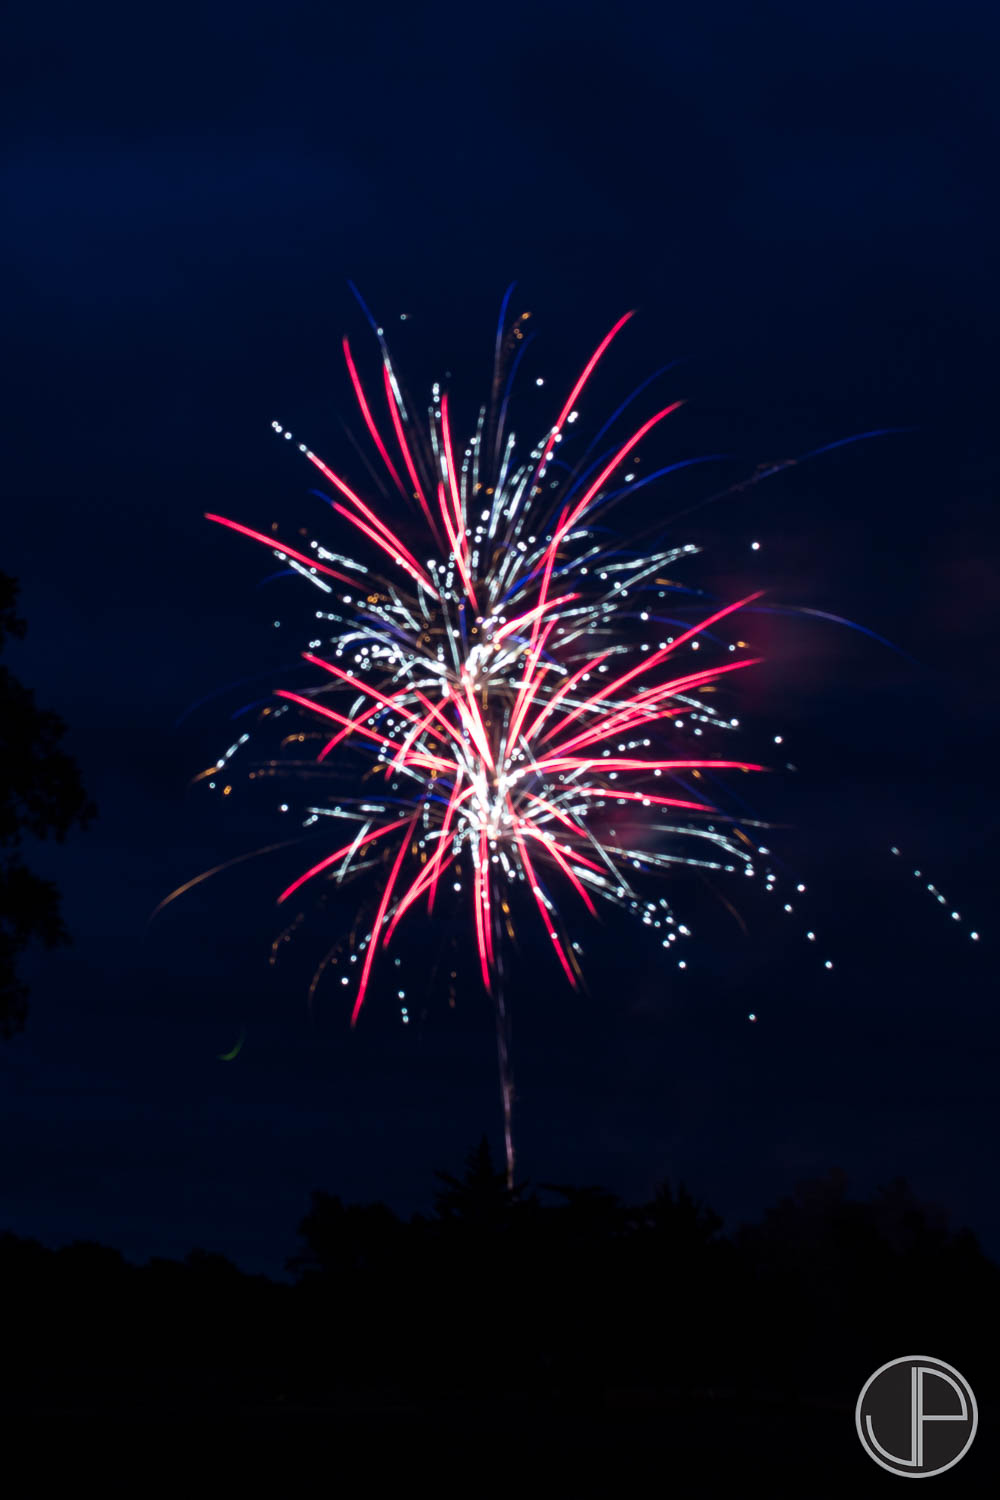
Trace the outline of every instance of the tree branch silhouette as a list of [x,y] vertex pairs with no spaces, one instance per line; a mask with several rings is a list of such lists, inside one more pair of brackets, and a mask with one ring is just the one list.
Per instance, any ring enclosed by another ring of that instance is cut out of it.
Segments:
[[[38,708],[33,693],[4,666],[0,666],[0,925],[0,1036],[8,1039],[25,1027],[29,990],[18,974],[19,959],[32,942],[51,949],[71,941],[62,917],[57,885],[31,871],[20,854],[26,837],[63,841],[74,826],[87,827],[97,810],[87,796],[75,761],[60,745],[68,727],[57,714]],[[15,612],[19,586],[14,578],[0,572],[0,652],[10,639],[23,639],[27,623]]]

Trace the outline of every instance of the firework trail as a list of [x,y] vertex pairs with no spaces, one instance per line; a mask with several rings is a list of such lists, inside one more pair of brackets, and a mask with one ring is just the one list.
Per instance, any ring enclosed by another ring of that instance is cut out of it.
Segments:
[[[311,541],[299,547],[215,513],[207,518],[264,546],[323,595],[315,638],[303,656],[314,680],[297,691],[282,687],[260,717],[287,729],[285,745],[317,745],[305,758],[262,761],[250,775],[305,775],[319,788],[304,823],[316,833],[332,817],[343,831],[277,897],[282,906],[365,871],[376,876],[373,911],[352,953],[352,1026],[362,1010],[377,964],[403,920],[444,907],[467,914],[483,985],[495,1002],[508,1177],[514,1179],[508,1023],[502,980],[504,948],[516,922],[533,922],[570,986],[580,984],[579,952],[563,918],[575,909],[593,917],[602,902],[630,910],[669,947],[681,932],[666,899],[646,900],[636,889],[636,876],[689,866],[705,870],[751,870],[756,848],[704,794],[703,772],[765,770],[736,756],[700,754],[700,743],[739,727],[708,699],[757,659],[718,634],[758,593],[728,602],[685,629],[667,618],[662,602],[677,586],[667,574],[698,550],[691,544],[645,552],[625,551],[598,522],[629,489],[638,446],[683,404],[672,400],[599,457],[576,436],[577,401],[632,313],[621,317],[598,344],[539,442],[525,451],[505,428],[513,377],[525,345],[525,314],[506,325],[507,294],[498,330],[491,389],[469,439],[460,442],[448,393],[435,384],[427,413],[419,415],[406,396],[381,330],[373,321],[381,358],[378,393],[365,389],[348,340],[342,346],[350,384],[384,479],[382,493],[364,498],[303,442],[296,446],[329,487],[322,495],[338,519],[348,553]],[[221,773],[250,736],[244,734],[205,776]],[[614,831],[625,808],[630,831]]]

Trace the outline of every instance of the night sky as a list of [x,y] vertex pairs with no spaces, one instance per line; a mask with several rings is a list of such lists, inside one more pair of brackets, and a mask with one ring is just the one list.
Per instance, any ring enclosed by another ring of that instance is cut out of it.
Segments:
[[300,866],[251,862],[175,903],[147,929],[150,911],[181,880],[289,831],[187,784],[235,738],[229,716],[254,690],[187,708],[226,684],[297,660],[314,603],[304,583],[264,583],[274,559],[202,519],[212,509],[258,527],[325,526],[306,461],[269,429],[279,419],[360,486],[367,477],[340,419],[362,436],[340,354],[341,334],[371,363],[375,344],[346,283],[355,281],[382,321],[414,391],[447,374],[467,423],[487,388],[498,307],[509,281],[534,327],[520,435],[552,420],[533,380],[561,394],[619,313],[636,308],[580,412],[595,429],[647,374],[677,359],[648,397],[688,398],[657,454],[737,456],[639,494],[622,526],[648,528],[767,464],[876,427],[911,429],[834,450],[678,521],[676,539],[706,547],[686,577],[721,597],[764,586],[769,600],[857,620],[899,649],[813,616],[759,615],[746,625],[769,659],[739,684],[740,713],[779,734],[794,771],[753,783],[753,812],[778,824],[767,843],[807,894],[791,919],[775,897],[727,884],[750,935],[696,881],[671,893],[694,932],[681,973],[639,931],[610,923],[583,934],[590,992],[569,992],[543,944],[526,932],[511,991],[519,1169],[531,1181],[594,1182],[632,1196],[679,1178],[735,1224],[802,1180],[841,1166],[859,1195],[899,1175],[1000,1253],[993,1175],[999,1024],[996,1008],[997,490],[997,17],[981,4],[708,5],[341,7],[315,4],[81,7],[19,5],[8,22],[2,191],[6,360],[3,569],[19,577],[29,634],[6,661],[70,726],[69,740],[101,815],[90,831],[30,856],[61,885],[74,947],[32,958],[28,1032],[0,1049],[0,1225],[53,1245],[93,1237],[139,1259],[204,1246],[252,1270],[280,1271],[313,1187],[409,1212],[430,1204],[435,1167],[454,1171],[485,1129],[501,1154],[492,1013],[480,991],[419,990],[438,950],[428,928],[405,1027],[391,986],[374,989],[355,1032],[334,984],[305,1005],[315,946],[268,961],[277,893]]

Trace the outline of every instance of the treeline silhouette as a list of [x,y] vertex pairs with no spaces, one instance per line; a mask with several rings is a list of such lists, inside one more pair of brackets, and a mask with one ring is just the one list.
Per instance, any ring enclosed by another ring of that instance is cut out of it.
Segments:
[[136,1267],[112,1249],[86,1242],[53,1251],[10,1233],[0,1236],[0,1271],[5,1297],[3,1391],[6,1409],[114,1405],[252,1409],[533,1399],[595,1410],[609,1400],[766,1398],[783,1402],[854,1400],[866,1376],[890,1358],[916,1351],[949,1360],[975,1384],[995,1378],[985,1367],[1000,1290],[1000,1273],[967,1230],[956,1232],[898,1181],[865,1202],[851,1200],[841,1172],[804,1185],[751,1225],[723,1235],[720,1218],[685,1190],[664,1185],[648,1203],[632,1207],[600,1189],[550,1185],[509,1191],[484,1139],[459,1179],[440,1172],[434,1212],[404,1220],[382,1205],[349,1205],[325,1192],[314,1192],[287,1283],[243,1273],[223,1257],[194,1250],[183,1263],[157,1259]]

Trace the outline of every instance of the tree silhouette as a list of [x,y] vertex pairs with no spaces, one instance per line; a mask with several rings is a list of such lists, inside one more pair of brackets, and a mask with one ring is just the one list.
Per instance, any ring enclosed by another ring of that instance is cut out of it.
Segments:
[[674,1247],[686,1250],[700,1250],[713,1241],[722,1227],[723,1220],[709,1208],[691,1195],[681,1182],[675,1194],[668,1181],[658,1187],[652,1200],[639,1211],[639,1223],[658,1234],[667,1236]]
[[326,1272],[344,1275],[366,1270],[383,1270],[393,1262],[402,1226],[396,1216],[383,1204],[345,1205],[339,1197],[317,1190],[312,1193],[310,1210],[300,1223],[299,1234],[304,1246],[303,1252],[288,1259],[287,1268],[294,1272]]
[[439,1170],[434,1174],[445,1186],[435,1194],[435,1208],[440,1220],[456,1221],[486,1229],[496,1228],[506,1222],[523,1189],[519,1187],[508,1188],[506,1172],[494,1166],[487,1138],[484,1134],[479,1144],[467,1157],[465,1175],[461,1179]]
[[562,1230],[570,1238],[579,1238],[595,1244],[615,1239],[627,1231],[629,1223],[629,1210],[618,1196],[595,1186],[581,1187],[544,1183],[543,1188],[560,1196],[563,1200],[557,1211]]
[[[61,916],[59,892],[54,884],[29,871],[19,852],[25,835],[43,839],[52,834],[60,843],[74,825],[86,826],[96,811],[84,792],[76,762],[60,745],[67,727],[56,714],[37,708],[33,694],[4,667],[0,667],[0,912],[0,1034],[7,1039],[24,1027],[27,1011],[28,987],[18,978],[17,965],[21,953],[35,940],[50,948],[70,941]],[[18,590],[16,580],[0,572],[0,651],[9,638],[23,638],[27,626],[15,611]]]
[[790,1451],[803,1483],[781,1483],[774,1493],[843,1494],[848,1485],[817,1480],[816,1451],[826,1467],[845,1451],[861,1381],[912,1338],[915,1316],[925,1339],[972,1379],[984,1410],[997,1404],[989,1349],[1000,1293],[1000,1273],[968,1231],[949,1234],[944,1217],[899,1180],[862,1200],[849,1195],[843,1172],[801,1184],[754,1224],[724,1234],[717,1215],[683,1188],[664,1185],[640,1205],[594,1187],[554,1189],[558,1201],[507,1197],[505,1176],[481,1145],[454,1178],[441,1173],[443,1213],[403,1219],[382,1204],[348,1203],[328,1193],[313,1192],[291,1286],[246,1273],[219,1254],[194,1249],[181,1261],[156,1257],[140,1267],[100,1244],[80,1241],[55,1250],[0,1232],[0,1282],[6,1290],[0,1396],[9,1432],[27,1415],[48,1435],[56,1411],[60,1426],[156,1419],[160,1434],[217,1423],[222,1412],[251,1438],[287,1411],[296,1444],[312,1432],[324,1456],[354,1435],[373,1453],[389,1431],[404,1447],[429,1433],[439,1464],[462,1429],[476,1445],[477,1462],[491,1459],[498,1432],[527,1452],[557,1445],[561,1464],[607,1452],[649,1469],[667,1453],[673,1471],[694,1453],[701,1492],[721,1473],[772,1472],[776,1455]]

